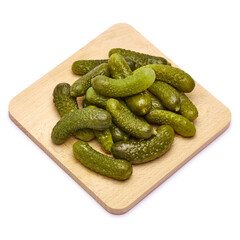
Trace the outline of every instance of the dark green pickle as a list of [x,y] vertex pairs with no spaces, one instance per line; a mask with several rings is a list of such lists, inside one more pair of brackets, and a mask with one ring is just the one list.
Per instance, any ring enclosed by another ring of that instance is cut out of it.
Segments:
[[[75,61],[72,65],[72,69],[73,73],[80,75],[83,75],[89,72],[95,68],[96,67],[103,63],[108,63],[108,59],[99,59],[95,60],[81,60]],[[128,65],[131,69],[132,71],[136,69],[136,63],[132,60],[129,58],[125,58],[126,61]]]
[[106,97],[99,94],[91,87],[87,90],[86,94],[86,98],[89,103],[95,105],[104,109],[106,109],[107,99],[108,101],[109,97]]
[[130,162],[133,164],[139,164],[148,162],[153,160],[161,156],[170,149],[174,139],[175,133],[172,127],[171,127],[167,125],[163,125],[157,128],[157,134],[153,136],[149,139],[140,141],[123,141],[116,143],[112,146],[112,153],[114,157],[128,160]]
[[114,143],[116,142],[123,141],[127,141],[129,138],[130,134],[129,134],[125,132],[114,124],[113,122],[112,125],[111,124],[110,129]]
[[127,57],[131,59],[135,62],[136,62],[138,68],[139,67],[144,66],[150,64],[170,64],[165,58],[142,53],[130,50],[119,48],[114,48],[109,51],[109,58],[112,54],[117,53],[123,56],[123,57]]
[[70,92],[71,96],[76,97],[82,96],[86,93],[87,89],[91,86],[91,79],[99,75],[110,76],[110,74],[107,63],[103,63],[96,67],[92,70],[86,74],[82,76],[82,77],[75,81],[71,87]]
[[89,144],[82,141],[79,141],[73,144],[73,152],[75,157],[86,167],[95,172],[108,177],[118,180],[125,180],[129,178],[132,174],[132,165],[128,161],[121,159],[116,159],[105,155],[98,152],[92,148]]

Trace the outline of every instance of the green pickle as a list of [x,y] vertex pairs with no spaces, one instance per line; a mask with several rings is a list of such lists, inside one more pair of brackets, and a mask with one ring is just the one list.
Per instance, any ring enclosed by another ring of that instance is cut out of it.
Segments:
[[52,131],[51,137],[53,142],[56,144],[62,144],[72,135],[77,131],[80,129],[91,128],[89,129],[99,130],[103,130],[109,128],[112,122],[112,119],[110,113],[102,109],[95,107],[88,107],[86,108],[74,110],[65,115],[57,122]]
[[[60,116],[62,117],[72,111],[78,109],[76,98],[73,98],[70,94],[70,85],[67,83],[60,83],[54,88],[53,95],[53,101],[55,105]],[[81,129],[73,133],[73,136],[77,138],[78,139],[85,141],[89,141],[93,139],[95,136],[92,129]]]
[[150,64],[170,64],[165,58],[142,53],[130,50],[128,50],[121,48],[114,48],[109,51],[109,57],[113,54],[117,53],[123,56],[123,57],[127,57],[135,61],[138,67],[144,66]]
[[150,96],[151,100],[151,107],[150,111],[154,109],[162,109],[162,110],[166,109],[160,101],[160,100],[153,95],[151,94],[146,90],[145,93],[146,94]]
[[101,108],[106,109],[106,105],[109,98],[110,97],[106,97],[99,94],[91,87],[87,90],[86,94],[86,98],[89,103],[97,106]]
[[128,160],[130,162],[133,164],[139,164],[148,162],[153,160],[161,156],[170,149],[174,140],[175,133],[172,127],[168,125],[163,125],[157,128],[157,134],[146,140],[138,141],[123,141],[116,143],[112,146],[112,153],[114,157]]
[[109,97],[125,97],[133,95],[141,92],[145,90],[151,86],[155,80],[155,74],[153,70],[149,68],[144,68],[146,69],[135,70],[132,75],[120,80],[119,79],[115,79],[104,76],[97,76],[95,77],[91,80],[92,86],[95,90],[95,91],[104,96]]
[[180,102],[181,104],[180,96],[179,92],[174,88],[170,85],[164,82],[160,81],[155,81],[148,89],[151,93],[155,95],[166,108],[173,111],[179,111],[180,109]]
[[[81,60],[75,61],[72,65],[72,69],[73,73],[77,74],[78,75],[82,75],[86,74],[92,70],[96,67],[103,63],[108,63],[108,59],[98,59],[96,60]],[[128,65],[131,69],[132,71],[136,69],[136,63],[132,60],[129,58],[125,58],[126,61]]]
[[154,70],[156,75],[156,80],[164,81],[165,82],[171,85],[178,90],[182,92],[190,92],[194,89],[195,85],[195,83],[191,76],[182,70],[178,68],[173,67],[168,65],[156,64],[151,64],[143,67],[144,68],[150,68]]
[[131,135],[125,132],[114,124],[113,122],[111,126],[110,125],[110,129],[112,136],[113,142],[126,141],[129,139],[129,135]]
[[181,115],[175,113],[170,111],[157,109],[153,109],[155,110],[150,111],[150,113],[145,116],[145,117],[148,122],[153,124],[164,125],[166,124],[171,126],[175,131],[175,132],[184,137],[192,137],[195,135],[196,131],[196,129],[193,123],[189,120]]
[[95,150],[87,143],[82,141],[79,141],[73,144],[73,152],[75,157],[86,167],[95,172],[108,177],[118,180],[125,180],[129,178],[132,174],[132,165],[128,161],[121,159],[115,159],[113,158],[100,153]]
[[86,74],[81,77],[77,80],[75,81],[71,87],[70,92],[71,96],[76,97],[82,96],[86,93],[87,89],[91,86],[91,79],[99,75],[110,76],[110,74],[107,63],[102,63]]
[[179,112],[181,115],[185,117],[191,121],[195,120],[198,116],[198,111],[196,107],[193,103],[184,93],[180,93],[181,103],[181,104]]
[[96,138],[106,153],[110,154],[111,152],[111,148],[113,144],[113,140],[112,135],[110,129],[107,129],[102,131],[96,130],[94,130],[94,135],[95,133]]
[[127,133],[128,133],[134,137],[142,139],[146,139],[152,136],[153,132],[154,132],[152,126],[145,121],[144,119],[139,117],[134,114],[125,106],[117,100],[112,98],[107,101],[107,110],[112,116],[113,122],[120,128]]

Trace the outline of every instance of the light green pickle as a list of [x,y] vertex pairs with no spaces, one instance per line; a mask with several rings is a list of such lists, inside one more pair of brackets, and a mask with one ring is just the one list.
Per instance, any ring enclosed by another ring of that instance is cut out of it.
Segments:
[[164,82],[160,81],[155,81],[148,89],[151,93],[155,95],[166,108],[173,111],[179,111],[180,109],[180,102],[181,104],[180,96],[179,92],[174,88],[170,85]]
[[145,116],[145,117],[148,122],[153,124],[164,125],[166,124],[171,126],[175,131],[177,133],[184,137],[192,137],[195,135],[196,131],[196,129],[193,123],[189,120],[181,115],[175,113],[170,111],[157,109],[153,109],[155,110],[150,111],[150,113]]
[[107,63],[102,63],[86,74],[82,76],[82,77],[75,81],[71,87],[70,92],[71,96],[76,97],[82,96],[86,93],[87,89],[91,86],[91,79],[99,75],[110,76],[110,74]]
[[73,144],[73,152],[75,157],[86,167],[95,172],[108,177],[118,180],[125,180],[129,178],[132,174],[132,165],[128,161],[120,159],[116,159],[105,155],[98,152],[92,148],[89,144],[82,141],[79,141]]
[[129,161],[133,164],[139,164],[148,162],[157,158],[161,156],[170,149],[174,139],[175,133],[172,127],[168,125],[163,125],[157,128],[157,134],[146,140],[138,141],[123,141],[116,143],[112,146],[112,153],[114,157],[128,160]]
[[134,137],[142,139],[146,139],[152,136],[153,132],[153,129],[151,125],[147,123],[144,119],[139,117],[134,114],[125,106],[121,104],[118,100],[112,98],[107,101],[107,110],[112,116],[113,122],[120,128],[127,133],[128,133]]
[[[62,117],[72,111],[78,109],[76,98],[73,98],[70,94],[70,85],[67,83],[60,83],[54,88],[53,95],[53,101],[58,111],[60,116]],[[78,139],[85,141],[89,141],[93,139],[95,136],[92,129],[81,129],[74,133],[72,135]]]
[[133,95],[141,92],[145,90],[151,86],[155,80],[155,74],[153,70],[149,68],[144,68],[146,69],[135,70],[132,75],[120,80],[111,78],[104,76],[97,76],[91,80],[92,86],[95,90],[95,91],[104,96],[111,97],[125,97]]
[[94,133],[98,141],[106,153],[110,154],[111,152],[111,148],[113,144],[113,140],[112,135],[110,131],[110,129],[107,129],[102,131],[96,130],[94,130]]
[[95,105],[104,109],[106,109],[107,99],[108,101],[109,97],[106,97],[99,94],[91,87],[87,90],[86,94],[86,98],[89,103]]

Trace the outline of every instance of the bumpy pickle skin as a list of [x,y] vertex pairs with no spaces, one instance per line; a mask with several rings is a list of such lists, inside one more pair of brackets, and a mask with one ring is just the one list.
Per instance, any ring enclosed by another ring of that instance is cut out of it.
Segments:
[[153,129],[151,125],[147,123],[144,119],[139,117],[134,114],[125,106],[121,104],[118,100],[112,98],[107,101],[107,108],[106,106],[107,111],[111,114],[114,124],[115,124],[124,131],[134,137],[142,139],[146,139],[152,136],[153,132]]
[[113,122],[111,126],[110,125],[110,129],[112,136],[114,144],[116,142],[123,141],[127,141],[129,139],[129,135],[131,135],[125,132],[114,124]]
[[110,76],[110,74],[107,63],[102,63],[86,74],[82,76],[82,77],[75,81],[71,87],[70,92],[71,96],[76,97],[82,96],[86,93],[87,89],[91,86],[91,79],[97,76],[102,75],[106,76]]
[[132,165],[128,161],[120,159],[116,159],[102,154],[93,149],[90,145],[82,141],[79,141],[73,144],[73,152],[75,157],[86,167],[95,172],[113,179],[118,180],[125,180],[129,178],[132,174]]
[[[72,111],[78,109],[76,98],[73,98],[70,94],[70,88],[71,86],[67,83],[60,83],[54,88],[53,95],[53,101],[60,116],[62,117]],[[81,129],[74,133],[73,134],[75,138],[85,141],[89,141],[91,140],[95,137],[93,131],[94,130],[89,129]]]
[[146,120],[150,123],[160,125],[164,125],[166,124],[171,126],[175,131],[175,132],[184,137],[192,137],[195,135],[196,131],[196,129],[193,123],[189,120],[181,115],[175,113],[170,111],[157,109],[155,109],[149,112],[145,117]]
[[164,81],[165,82],[169,84],[178,90],[182,92],[190,92],[194,89],[195,85],[195,82],[191,76],[182,70],[178,68],[173,67],[168,65],[156,64],[151,64],[143,67],[144,68],[150,68],[154,70],[156,75],[156,80]]
[[191,121],[195,120],[198,116],[198,112],[197,108],[193,103],[184,93],[180,93],[181,103],[180,109],[179,112],[181,115],[185,117]]
[[72,111],[65,115],[57,122],[52,131],[51,137],[53,142],[56,144],[62,144],[72,135],[77,131],[81,129],[85,129],[88,128],[96,130],[103,130],[109,128],[112,122],[112,119],[110,113],[102,109],[95,107],[86,107],[88,108],[79,109]]
[[109,58],[112,54],[117,53],[123,56],[123,57],[127,57],[135,61],[138,67],[144,66],[150,64],[170,64],[165,58],[142,53],[134,51],[121,48],[114,48],[109,51]]
[[112,146],[112,153],[114,157],[128,160],[130,162],[133,164],[139,164],[148,162],[153,160],[161,156],[170,149],[174,140],[175,133],[172,127],[168,125],[163,125],[157,128],[157,134],[146,140],[140,141],[123,141],[116,143]]
[[[103,63],[108,63],[108,59],[97,59],[95,60],[81,60],[75,61],[72,65],[72,69],[73,73],[77,74],[78,75],[82,75],[86,74],[92,70],[96,67]],[[136,63],[132,60],[129,58],[125,58],[126,61],[128,65],[132,71],[136,69]]]
[[111,148],[114,142],[113,141],[112,135],[110,129],[107,129],[102,131],[96,130],[94,130],[94,135],[95,133],[96,138],[102,147],[105,152],[109,154],[111,153]]
[[145,68],[145,69],[138,70],[138,69],[133,72],[133,74],[123,79],[119,80],[120,79],[115,79],[104,76],[97,76],[95,77],[91,80],[92,86],[96,92],[104,96],[109,97],[125,97],[140,93],[141,92],[145,90],[151,86],[155,80],[155,74],[153,70],[149,68]]
[[173,111],[179,111],[180,109],[180,102],[181,104],[180,96],[179,92],[174,88],[170,85],[164,82],[160,81],[155,81],[148,89],[151,93],[155,95],[166,108]]

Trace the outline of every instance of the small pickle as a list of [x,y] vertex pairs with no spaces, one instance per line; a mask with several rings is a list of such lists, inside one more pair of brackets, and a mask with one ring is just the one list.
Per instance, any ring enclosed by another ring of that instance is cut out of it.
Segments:
[[164,110],[165,108],[158,98],[157,99],[154,95],[150,94],[146,89],[145,93],[150,96],[151,100],[151,107],[150,111],[154,109],[160,109]]
[[96,67],[92,70],[86,74],[82,76],[82,77],[75,81],[71,87],[70,92],[71,96],[76,97],[82,96],[86,93],[87,89],[91,86],[91,79],[99,75],[110,76],[110,74],[107,63],[103,63]]
[[106,109],[107,99],[108,101],[109,97],[106,97],[99,94],[91,87],[87,90],[86,94],[86,98],[89,103],[97,106],[101,108]]
[[191,76],[182,70],[178,68],[173,67],[168,65],[156,64],[145,65],[144,67],[153,69],[155,72],[156,76],[156,80],[164,81],[165,82],[171,85],[178,90],[182,92],[190,92],[194,89],[195,85],[195,83]]
[[109,51],[109,58],[112,54],[117,53],[123,56],[123,57],[127,57],[131,59],[137,63],[139,68],[140,67],[149,64],[170,64],[166,59],[162,57],[154,56],[138,52],[133,51],[120,48],[114,48]]
[[98,76],[94,77],[91,81],[92,85],[96,92],[104,96],[109,97],[125,97],[133,95],[141,92],[145,90],[151,86],[155,80],[155,74],[153,70],[149,68],[145,68],[145,69],[138,70],[138,69],[133,72],[133,74],[125,78],[120,80],[111,78],[104,76]]
[[[60,116],[62,117],[72,111],[78,109],[76,98],[73,98],[70,94],[70,85],[67,83],[60,83],[54,88],[53,95],[53,101],[55,105]],[[73,134],[75,138],[85,141],[89,141],[92,140],[95,136],[92,129],[81,129],[74,133]]]
[[113,140],[112,135],[110,131],[110,129],[107,129],[102,131],[96,130],[94,130],[94,133],[98,141],[106,153],[110,154],[111,152],[111,148],[113,144]]
[[152,136],[153,132],[154,132],[152,126],[145,121],[144,119],[139,117],[134,114],[125,106],[121,104],[118,100],[112,98],[107,101],[107,110],[112,116],[113,122],[120,128],[127,133],[128,133],[134,137],[142,139],[146,139]]
[[193,103],[184,93],[180,93],[181,103],[180,109],[179,112],[181,115],[187,118],[191,121],[195,120],[198,116],[198,111],[196,107]]
[[166,108],[173,111],[179,111],[180,109],[180,95],[178,91],[170,85],[164,82],[160,81],[155,81],[149,88],[148,90],[157,97]]
[[108,177],[118,180],[125,180],[129,178],[132,174],[132,165],[128,161],[120,159],[115,159],[113,158],[100,153],[93,149],[89,144],[82,141],[79,141],[73,144],[73,152],[75,157],[86,167],[95,172]]
[[175,132],[184,137],[191,137],[195,135],[196,131],[196,129],[193,123],[189,120],[181,115],[175,113],[170,111],[157,109],[153,109],[155,110],[150,111],[150,113],[145,116],[146,120],[150,123],[161,125],[162,125],[166,124],[171,126],[175,131]]
[[128,160],[129,161],[133,164],[139,164],[148,162],[157,158],[161,156],[167,151],[169,150],[172,144],[174,139],[175,133],[172,127],[168,125],[163,125],[157,128],[157,134],[146,140],[138,141],[123,141],[116,143],[112,146],[112,153],[114,157]]
[[[98,59],[96,60],[81,60],[75,61],[72,65],[72,69],[73,73],[77,74],[78,75],[82,75],[86,74],[92,70],[96,67],[103,63],[108,63],[108,59]],[[128,65],[131,69],[132,71],[136,69],[136,63],[132,60],[129,58],[125,58],[126,61]]]
[[123,141],[127,141],[129,138],[129,134],[125,132],[118,127],[113,123],[112,124],[110,127],[110,129],[114,143],[116,142]]

